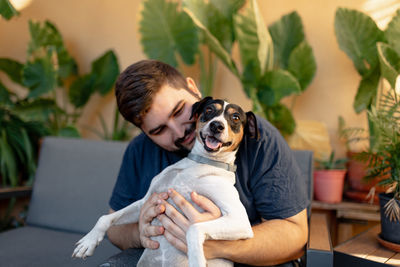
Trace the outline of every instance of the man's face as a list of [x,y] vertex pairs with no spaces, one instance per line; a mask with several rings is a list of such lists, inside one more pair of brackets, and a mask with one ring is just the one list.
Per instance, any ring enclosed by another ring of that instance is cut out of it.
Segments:
[[[148,135],[156,144],[169,151],[185,150],[190,151],[194,145],[195,137],[195,121],[190,119],[193,104],[199,99],[185,89],[176,89],[165,84],[155,96],[149,111],[144,117],[141,127],[144,133]],[[190,83],[188,88],[191,88]]]

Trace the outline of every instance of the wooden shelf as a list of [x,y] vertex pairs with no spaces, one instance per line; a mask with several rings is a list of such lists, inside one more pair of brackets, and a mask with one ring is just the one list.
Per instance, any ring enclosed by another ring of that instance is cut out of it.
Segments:
[[332,211],[336,211],[336,217],[339,218],[360,220],[375,221],[380,221],[380,217],[379,206],[374,204],[363,203],[359,203],[355,202],[345,201],[338,203],[333,204],[316,201],[312,201],[312,209],[327,210]]
[[32,192],[32,187],[30,186],[20,186],[22,187],[8,188],[0,188],[0,199],[7,199],[13,197],[23,197],[30,196]]

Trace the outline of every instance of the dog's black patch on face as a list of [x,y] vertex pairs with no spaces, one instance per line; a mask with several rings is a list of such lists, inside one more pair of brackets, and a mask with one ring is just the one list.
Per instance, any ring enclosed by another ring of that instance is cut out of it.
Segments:
[[200,118],[200,121],[203,122],[203,123],[208,121],[215,117],[219,116],[223,111],[224,101],[222,100],[213,100],[205,106],[203,110],[202,115]]
[[242,109],[237,105],[233,104],[228,104],[225,109],[224,114],[224,116],[228,123],[234,133],[239,133],[241,129],[241,127],[245,125],[246,123],[246,115]]

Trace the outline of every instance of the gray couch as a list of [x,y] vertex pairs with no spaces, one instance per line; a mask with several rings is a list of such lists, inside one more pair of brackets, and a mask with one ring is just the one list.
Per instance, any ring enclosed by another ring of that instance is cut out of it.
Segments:
[[103,241],[96,250],[95,255],[84,260],[71,258],[74,245],[79,239],[93,227],[99,216],[108,212],[108,202],[117,176],[124,151],[128,143],[116,142],[94,141],[86,140],[48,137],[44,139],[41,149],[38,168],[36,174],[27,220],[27,226],[0,233],[0,266],[41,266],[96,266],[120,251],[107,240]]
[[[96,266],[107,261],[110,256],[117,254],[120,250],[113,246],[108,240],[103,240],[93,255],[85,260],[71,258],[74,245],[79,239],[93,227],[99,216],[108,212],[108,201],[113,188],[127,143],[48,137],[46,137],[42,145],[27,220],[27,226],[0,233],[0,266]],[[332,266],[332,252],[329,234],[327,234],[326,223],[323,218],[317,221],[317,227],[311,226],[317,234],[318,241],[311,243],[312,235],[306,251],[307,259],[307,266]],[[295,155],[303,174],[305,187],[307,188],[308,196],[312,199],[312,153],[308,151],[295,151]],[[322,249],[318,246],[321,242],[326,245]],[[310,219],[311,223],[316,220]]]

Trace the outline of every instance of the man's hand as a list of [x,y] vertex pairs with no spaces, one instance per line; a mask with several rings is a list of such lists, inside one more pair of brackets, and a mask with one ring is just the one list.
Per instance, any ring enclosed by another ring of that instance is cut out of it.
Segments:
[[164,232],[164,227],[160,226],[155,226],[151,225],[152,220],[159,215],[165,212],[166,207],[163,203],[168,203],[165,201],[168,197],[168,193],[158,193],[160,194],[155,193],[145,202],[141,209],[139,220],[139,234],[141,245],[146,248],[155,249],[159,248],[159,243],[156,241],[150,239],[150,237],[155,236],[162,235]]
[[165,238],[175,247],[185,253],[187,252],[186,237],[186,232],[192,224],[219,218],[221,215],[220,209],[211,201],[206,197],[199,195],[195,192],[191,192],[191,198],[194,203],[204,210],[204,212],[200,212],[189,202],[181,195],[173,189],[168,189],[168,195],[183,213],[182,214],[174,208],[174,207],[164,200],[160,200],[159,204],[164,206],[165,208],[164,214],[157,215],[157,217],[161,222],[165,229],[164,234]]

